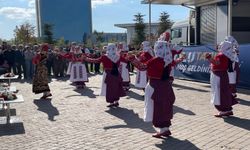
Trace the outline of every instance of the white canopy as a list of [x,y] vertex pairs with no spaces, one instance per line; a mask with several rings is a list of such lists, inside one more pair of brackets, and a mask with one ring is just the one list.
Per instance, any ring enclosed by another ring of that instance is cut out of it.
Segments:
[[195,6],[199,6],[211,4],[224,1],[226,0],[142,0],[142,3],[146,3],[146,4],[151,2],[153,4],[160,4],[175,5],[184,5]]

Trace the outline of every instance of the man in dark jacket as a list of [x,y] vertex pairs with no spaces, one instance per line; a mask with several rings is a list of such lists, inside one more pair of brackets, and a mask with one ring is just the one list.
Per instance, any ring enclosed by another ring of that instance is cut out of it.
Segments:
[[0,44],[0,75],[1,75],[7,72],[8,68],[7,62],[4,57],[3,50],[2,46]]
[[15,51],[16,47],[14,44],[12,47],[8,45],[5,51],[4,50],[4,55],[5,59],[7,62],[9,66],[8,71],[11,72],[12,72],[12,69],[14,74],[16,73],[15,66]]
[[18,49],[16,49],[15,54],[15,64],[17,71],[18,78],[22,78],[22,72],[24,72],[24,78],[26,78],[25,66],[24,55],[24,46],[20,44],[18,47]]

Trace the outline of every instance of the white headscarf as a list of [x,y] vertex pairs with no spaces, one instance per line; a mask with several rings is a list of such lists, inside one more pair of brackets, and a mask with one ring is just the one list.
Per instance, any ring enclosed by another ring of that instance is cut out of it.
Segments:
[[123,51],[129,51],[128,45],[125,43],[123,45]]
[[125,52],[129,51],[129,49],[126,43],[122,42],[120,43],[119,43],[121,50],[121,51]]
[[80,46],[75,46],[73,50],[73,53],[76,54],[82,54],[82,51]]
[[151,56],[154,56],[153,51],[153,49],[152,49],[149,41],[143,41],[142,43],[142,47],[144,52],[147,52],[151,54]]
[[158,39],[158,41],[165,41],[169,42],[170,38],[170,33],[168,32],[163,32]]
[[238,49],[239,47],[239,45],[236,39],[232,36],[226,36],[225,39],[225,41],[228,41],[232,43],[235,49]]
[[142,43],[142,47],[144,52],[147,52],[151,50],[150,42],[148,41],[143,41]]
[[107,47],[107,51],[106,54],[109,59],[113,62],[116,63],[120,58],[120,56],[117,50],[117,48],[115,44],[113,43],[109,43]]
[[168,42],[164,41],[156,41],[155,45],[154,46],[154,50],[156,57],[159,57],[164,59],[165,65],[163,66],[166,66],[172,62],[172,54],[169,47],[168,46]]
[[234,48],[233,44],[231,42],[227,41],[223,41],[219,46],[219,52],[220,52],[222,53],[232,61],[235,62],[239,62],[238,56],[237,56],[235,51]]

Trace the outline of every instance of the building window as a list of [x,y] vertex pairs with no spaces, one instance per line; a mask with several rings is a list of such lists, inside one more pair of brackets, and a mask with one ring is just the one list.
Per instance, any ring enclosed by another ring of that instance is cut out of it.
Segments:
[[172,35],[171,39],[177,38],[181,38],[182,36],[182,32],[181,28],[175,28],[177,29],[172,29],[171,34]]

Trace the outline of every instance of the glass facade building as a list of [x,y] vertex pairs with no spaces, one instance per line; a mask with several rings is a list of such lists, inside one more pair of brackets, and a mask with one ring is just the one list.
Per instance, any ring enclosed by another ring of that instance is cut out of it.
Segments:
[[39,37],[43,37],[44,33],[44,24],[49,24],[53,26],[53,38],[56,39],[64,38],[64,40],[72,41],[76,41],[80,42],[83,41],[83,38],[92,33],[92,19],[91,0],[36,0],[36,7],[37,21],[38,35]]

